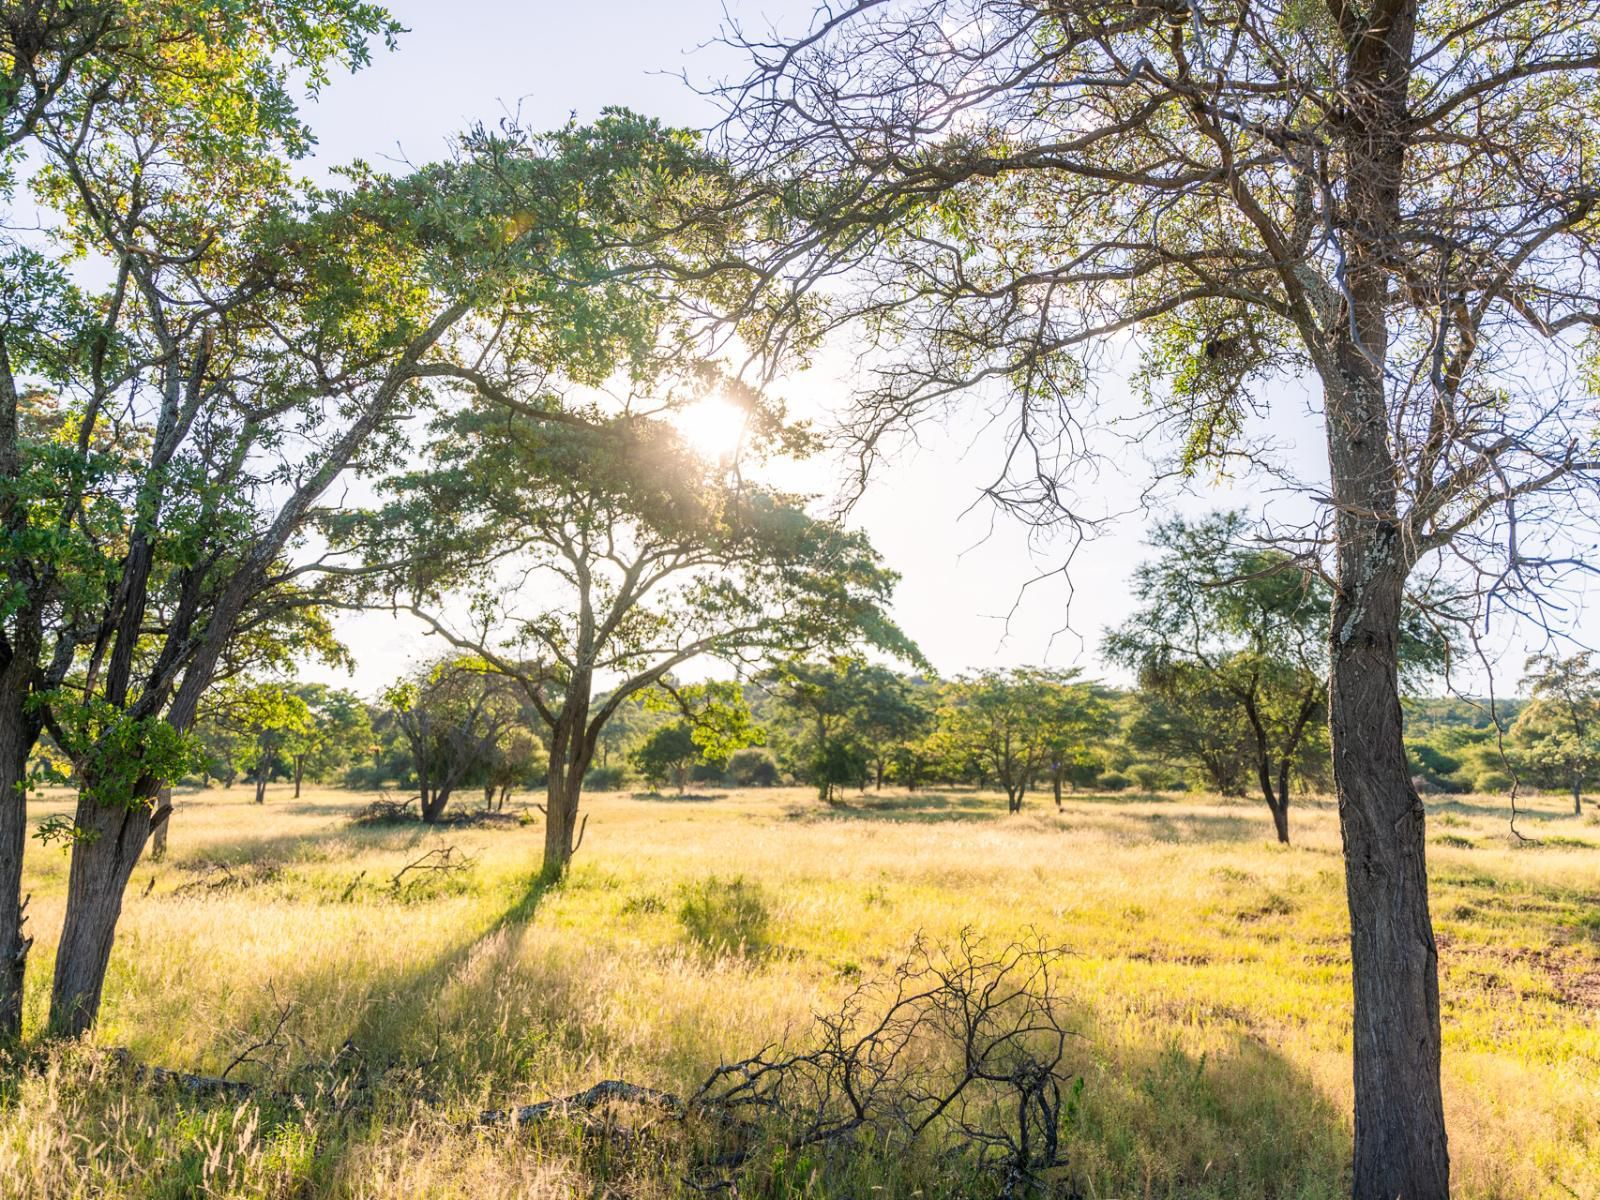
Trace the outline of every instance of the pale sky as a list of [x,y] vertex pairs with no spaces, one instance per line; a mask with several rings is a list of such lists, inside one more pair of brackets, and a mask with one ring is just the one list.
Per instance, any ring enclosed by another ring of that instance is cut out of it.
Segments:
[[[592,0],[582,4],[501,0],[390,0],[389,7],[409,29],[395,54],[378,54],[371,69],[335,81],[305,112],[320,140],[315,169],[362,157],[380,167],[440,157],[452,133],[515,111],[529,128],[554,128],[572,113],[589,120],[605,105],[622,105],[694,128],[715,120],[714,109],[674,76],[680,71],[699,81],[737,72],[740,62],[728,50],[711,45],[723,15],[723,0]],[[1118,681],[1095,657],[1102,629],[1121,621],[1132,607],[1124,585],[1133,567],[1149,554],[1144,531],[1171,504],[1191,514],[1217,507],[1279,505],[1279,516],[1301,512],[1299,499],[1275,500],[1254,482],[1163,498],[1154,511],[1141,507],[1140,494],[1151,475],[1147,446],[1106,445],[1113,458],[1084,488],[1083,509],[1090,514],[1127,513],[1102,536],[1078,548],[1067,573],[1030,587],[1008,622],[1024,583],[1063,564],[1064,544],[1030,545],[1025,529],[979,508],[963,516],[992,472],[1000,442],[975,415],[931,434],[879,475],[852,515],[903,579],[895,603],[896,616],[942,674],[988,666],[1046,662]],[[342,683],[367,695],[442,646],[414,625],[379,615],[360,615],[339,622],[361,668]],[[1312,477],[1325,473],[1318,420],[1303,389],[1287,385],[1269,429],[1285,455]],[[779,389],[799,412],[820,414],[848,390],[849,356],[841,352]],[[808,0],[727,0],[727,10],[752,27],[772,21],[787,31],[802,29],[812,8]],[[1496,675],[1501,694],[1515,685],[1528,640],[1508,633]],[[1097,400],[1111,410],[1130,411],[1135,402],[1114,368],[1100,380]],[[823,491],[837,472],[820,463],[814,470],[815,487]],[[1574,611],[1573,624],[1600,633],[1600,621]]]

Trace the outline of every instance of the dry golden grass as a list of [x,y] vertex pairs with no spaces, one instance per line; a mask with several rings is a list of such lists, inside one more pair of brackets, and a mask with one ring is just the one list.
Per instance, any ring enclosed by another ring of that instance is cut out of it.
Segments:
[[[677,1175],[660,1162],[609,1160],[567,1134],[466,1133],[460,1121],[478,1108],[537,1099],[613,1076],[682,1091],[716,1065],[778,1040],[804,1041],[811,1014],[895,963],[917,931],[944,937],[969,926],[997,939],[1030,929],[1069,948],[1073,1071],[1085,1079],[1081,1108],[1067,1133],[1070,1185],[1085,1197],[1336,1197],[1346,1190],[1349,1027],[1346,934],[1336,817],[1327,804],[1300,805],[1292,850],[1274,846],[1264,806],[1189,799],[1073,797],[1059,816],[1045,799],[1008,818],[998,797],[954,793],[862,795],[835,812],[801,791],[739,792],[702,800],[591,796],[588,836],[570,881],[550,892],[532,886],[542,832],[536,824],[484,828],[352,827],[349,816],[371,797],[317,790],[295,803],[277,789],[263,810],[242,789],[180,795],[167,862],[135,872],[95,1040],[164,1066],[215,1073],[274,1024],[274,998],[294,1003],[278,1065],[234,1072],[282,1085],[287,1067],[345,1057],[377,1090],[374,1102],[342,1107],[338,1093],[304,1100],[199,1101],[135,1084],[92,1048],[40,1051],[0,1085],[0,1195],[23,1197],[672,1195]],[[1430,802],[1430,862],[1443,968],[1446,1084],[1457,1192],[1462,1198],[1600,1196],[1600,822],[1567,816],[1552,796],[1523,825],[1541,844],[1516,843],[1495,800]],[[915,1195],[915,1170],[820,1164],[763,1175],[761,1195]],[[62,854],[34,848],[29,881],[38,944],[30,967],[29,1028],[39,1028],[66,879]],[[471,870],[394,893],[388,878],[428,849],[447,844],[473,857]],[[771,944],[762,956],[717,947],[744,937]],[[328,1073],[298,1077],[299,1087],[333,1087]],[[710,877],[748,887],[705,891]]]

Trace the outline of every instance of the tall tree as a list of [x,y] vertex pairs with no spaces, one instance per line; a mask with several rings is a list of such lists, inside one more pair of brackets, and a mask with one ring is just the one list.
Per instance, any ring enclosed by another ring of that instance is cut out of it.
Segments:
[[[1072,520],[1079,452],[1098,425],[1092,379],[1112,339],[1133,339],[1155,413],[1178,432],[1177,468],[1264,463],[1321,514],[1302,529],[1294,552],[1324,560],[1332,581],[1330,721],[1353,938],[1354,1194],[1362,1200],[1443,1200],[1450,1186],[1441,1085],[1437,951],[1428,903],[1423,807],[1407,771],[1397,684],[1403,595],[1411,574],[1461,563],[1484,600],[1538,612],[1531,597],[1582,567],[1559,513],[1582,518],[1600,474],[1582,336],[1600,326],[1599,2],[1549,6],[1540,0],[1327,0],[1321,5],[1123,0],[864,0],[819,8],[812,28],[795,38],[729,36],[752,57],[752,71],[724,88],[731,145],[760,180],[759,200],[793,220],[793,231],[763,263],[845,317],[863,316],[887,355],[866,378],[854,422],[865,463],[891,445],[888,432],[939,411],[961,394],[1011,392],[1016,452],[990,494],[1040,520]],[[1299,478],[1251,428],[1252,415],[1283,404],[1294,376],[1310,379],[1327,452],[1327,478]]]
[[1600,763],[1600,670],[1589,651],[1567,657],[1535,656],[1526,661],[1524,682],[1530,701],[1511,726],[1510,737],[1519,758],[1548,775],[1560,777],[1571,790],[1575,815],[1581,815],[1583,790]]
[[[346,532],[378,568],[382,603],[412,611],[451,644],[478,656],[515,683],[546,727],[549,757],[543,872],[548,879],[563,876],[576,848],[583,781],[603,729],[622,704],[699,658],[758,661],[815,646],[841,646],[864,639],[900,653],[913,652],[883,611],[895,579],[861,535],[807,514],[800,500],[753,484],[742,469],[704,459],[661,415],[661,400],[614,412],[598,400],[567,424],[471,406],[437,423],[424,468],[390,478],[391,505],[353,520]],[[608,375],[626,366],[637,375],[649,369],[633,343],[603,340],[604,330],[573,342],[565,368]],[[465,600],[466,620],[453,620],[448,596]],[[552,401],[536,394],[524,402],[537,417]],[[670,408],[671,380],[657,381]],[[646,343],[653,357],[662,339],[652,336]]]
[[[263,338],[264,295],[289,286],[271,230],[299,220],[280,204],[288,158],[310,144],[287,93],[292,77],[319,81],[334,63],[362,64],[372,38],[392,38],[397,27],[378,6],[335,0],[312,9],[271,1],[255,6],[176,0],[169,3],[12,4],[0,16],[0,137],[8,150],[5,199],[22,178],[44,208],[48,236],[0,240],[5,302],[0,319],[0,573],[0,956],[0,1036],[17,1034],[28,940],[21,926],[20,875],[26,824],[20,767],[45,727],[75,762],[87,795],[106,795],[108,813],[132,799],[134,828],[109,831],[80,812],[53,1009],[70,1032],[93,1010],[126,869],[144,844],[161,780],[185,759],[180,732],[235,623],[250,624],[255,588],[214,586],[229,572],[244,579],[271,568],[284,542],[249,548],[238,505],[218,496],[218,465],[240,446],[211,415],[254,387],[245,348]],[[173,736],[153,727],[201,643],[205,669],[190,678]],[[253,426],[267,443],[290,427],[280,400],[254,414]],[[93,295],[69,280],[64,264],[84,256],[109,283]],[[164,563],[156,528],[178,524],[188,531]],[[172,620],[177,636],[163,643],[149,627]],[[135,671],[154,670],[154,691],[134,687]],[[221,620],[208,622],[207,606],[226,591]],[[116,858],[110,871],[86,864]]]
[[[84,92],[61,88],[28,124],[27,183],[48,209],[50,238],[4,249],[6,310],[0,320],[0,509],[4,637],[0,650],[0,958],[0,1026],[15,1031],[27,943],[21,927],[20,866],[26,826],[19,768],[45,728],[72,759],[80,782],[65,917],[52,990],[51,1027],[71,1035],[94,1022],[126,883],[151,831],[161,785],[184,761],[197,707],[236,638],[314,599],[305,589],[326,564],[303,560],[303,536],[328,488],[351,466],[374,466],[400,447],[399,432],[436,389],[455,383],[497,395],[507,345],[522,354],[595,319],[607,293],[672,266],[668,243],[694,240],[683,204],[659,199],[692,174],[695,205],[706,199],[704,159],[689,138],[621,112],[541,138],[510,130],[464,137],[454,160],[396,179],[355,168],[340,192],[308,191],[293,181],[292,160],[311,145],[288,90],[338,60],[361,61],[368,39],[394,30],[379,8],[353,3],[244,5],[198,2],[113,6],[138,54],[116,57]],[[64,263],[85,256],[98,291],[69,281]]]

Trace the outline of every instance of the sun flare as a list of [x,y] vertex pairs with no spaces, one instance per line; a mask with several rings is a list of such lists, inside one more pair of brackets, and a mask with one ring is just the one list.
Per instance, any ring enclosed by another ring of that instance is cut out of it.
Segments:
[[713,394],[678,412],[674,422],[683,436],[698,453],[715,462],[722,462],[732,459],[740,449],[748,421],[748,411],[720,396]]

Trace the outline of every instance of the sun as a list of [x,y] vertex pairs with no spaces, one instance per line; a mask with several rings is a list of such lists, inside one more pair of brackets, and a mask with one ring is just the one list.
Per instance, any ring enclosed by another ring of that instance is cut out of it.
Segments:
[[677,413],[673,419],[680,433],[699,454],[713,462],[727,462],[736,456],[744,439],[748,418],[746,410],[718,395],[712,395],[700,400]]

